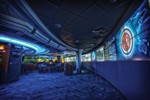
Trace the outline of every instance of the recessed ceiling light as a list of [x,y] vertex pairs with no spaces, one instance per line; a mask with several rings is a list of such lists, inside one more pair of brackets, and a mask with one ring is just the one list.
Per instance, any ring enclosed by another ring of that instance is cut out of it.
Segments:
[[92,31],[94,33],[97,35],[105,34],[107,31],[108,30],[102,27],[98,28],[97,28]]
[[61,24],[55,24],[54,23],[55,27],[60,28],[61,28]]
[[79,40],[74,41],[77,43],[79,43]]

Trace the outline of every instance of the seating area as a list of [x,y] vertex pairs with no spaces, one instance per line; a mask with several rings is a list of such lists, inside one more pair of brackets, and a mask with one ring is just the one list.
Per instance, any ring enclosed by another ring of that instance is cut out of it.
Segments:
[[50,64],[45,63],[41,63],[39,64],[38,65],[38,71],[41,72],[56,72],[63,71],[64,67],[64,64],[60,63]]
[[74,67],[75,65],[71,63],[65,63],[67,64],[62,63],[58,62],[60,63],[54,63],[52,64],[44,62],[39,62],[41,63],[22,63],[21,68],[21,73],[23,74],[37,70],[38,70],[39,73],[43,73],[54,72],[63,72],[64,71],[66,75],[71,75],[72,74],[74,69],[76,68]]
[[37,67],[37,63],[22,63],[21,66],[21,72],[22,74],[33,71],[39,69]]
[[64,69],[64,74],[67,75],[72,75],[73,73],[74,68],[76,68],[71,64],[73,63],[67,63],[69,64],[65,64]]

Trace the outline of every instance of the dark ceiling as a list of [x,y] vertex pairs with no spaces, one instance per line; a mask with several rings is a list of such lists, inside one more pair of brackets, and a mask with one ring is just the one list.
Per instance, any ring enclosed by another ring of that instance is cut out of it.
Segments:
[[113,30],[116,26],[127,10],[130,5],[132,1],[133,0],[27,0],[27,1],[30,6],[40,19],[51,32],[61,40],[66,43],[73,47],[80,48],[82,48],[84,52],[87,52],[101,43],[111,34]]

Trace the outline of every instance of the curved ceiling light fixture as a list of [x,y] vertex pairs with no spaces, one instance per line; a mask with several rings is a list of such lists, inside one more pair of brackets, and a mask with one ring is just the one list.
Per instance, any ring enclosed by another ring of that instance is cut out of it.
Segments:
[[[26,0],[19,0],[21,1],[17,1],[19,7],[21,5],[22,6],[24,6],[19,8],[23,9],[23,11],[27,11],[25,13],[29,16],[30,14],[30,17],[35,18],[33,19],[37,22],[35,23],[38,23],[43,30],[45,30],[46,34],[47,33],[54,39],[59,43],[65,46],[64,49],[66,47],[71,50],[77,51],[77,49],[70,46],[64,43],[55,36],[43,23],[38,17],[36,14],[29,5]],[[61,27],[61,25],[58,25],[58,27]],[[19,4],[20,2],[20,5]]]
[[31,55],[35,53],[35,50],[32,49],[27,47],[23,47],[24,52],[22,52],[26,55]]
[[47,50],[47,49],[36,44],[25,41],[14,38],[2,35],[0,35],[0,41],[3,42],[10,43],[14,44],[19,45],[30,48],[36,51],[35,53],[38,54],[45,54],[49,52],[49,50]]

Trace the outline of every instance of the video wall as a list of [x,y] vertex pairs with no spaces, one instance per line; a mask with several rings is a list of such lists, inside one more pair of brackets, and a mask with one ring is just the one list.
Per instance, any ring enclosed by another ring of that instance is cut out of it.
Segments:
[[96,51],[93,51],[91,54],[91,59],[92,61],[96,61]]
[[57,57],[53,56],[24,56],[23,58],[23,62],[26,63],[34,63],[47,62],[55,62],[57,59]]
[[100,47],[100,48],[96,50],[97,57],[97,61],[104,61],[105,60],[104,57],[104,46]]
[[98,48],[96,51],[96,55],[97,61],[108,61],[125,60],[150,60],[150,7],[148,3],[148,0],[145,0],[140,6],[131,16],[122,26],[116,35],[115,35],[110,39],[106,41],[105,42],[102,47]]
[[75,56],[73,57],[65,57],[65,62],[76,62],[76,57]]
[[116,56],[116,40],[114,36],[113,38],[106,42],[104,46],[104,53],[105,61],[115,61],[117,57]]
[[108,40],[99,48],[97,50],[87,54],[82,55],[82,62],[97,61],[107,61],[126,60],[150,60],[150,7],[148,1],[149,0],[144,0],[142,4],[139,7],[131,16],[122,26],[118,32],[112,38]]
[[87,54],[82,55],[81,61],[83,62],[87,62],[91,61],[91,54],[89,53]]
[[116,41],[118,56],[118,60],[149,60],[150,58],[150,9],[147,0],[145,0],[141,5],[135,12],[126,22],[121,28],[117,34],[116,37]]

